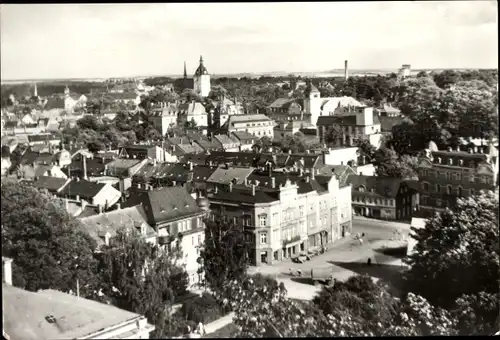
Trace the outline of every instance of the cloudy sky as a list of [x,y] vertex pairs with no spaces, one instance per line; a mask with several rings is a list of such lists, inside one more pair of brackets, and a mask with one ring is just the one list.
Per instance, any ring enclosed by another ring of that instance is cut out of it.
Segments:
[[317,71],[341,68],[347,58],[351,69],[384,68],[396,68],[407,62],[414,68],[496,68],[498,63],[497,1],[434,1],[408,2],[287,3],[127,4],[40,4],[0,5],[1,79],[18,79],[104,77],[174,74],[181,74],[186,60],[189,74],[193,74],[201,53],[209,72],[215,74],[278,71]]

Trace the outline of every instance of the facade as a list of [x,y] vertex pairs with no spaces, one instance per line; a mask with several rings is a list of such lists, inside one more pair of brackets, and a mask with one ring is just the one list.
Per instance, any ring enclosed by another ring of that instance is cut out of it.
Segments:
[[325,143],[325,137],[330,127],[335,127],[340,129],[341,137],[340,135],[339,142],[340,146],[355,146],[358,140],[369,140],[372,145],[378,148],[380,145],[382,135],[380,122],[376,113],[374,115],[373,108],[367,107],[357,107],[355,113],[350,115],[326,116],[319,117],[317,123],[317,134],[320,140],[320,143]]
[[466,197],[479,194],[480,190],[494,190],[498,184],[498,150],[492,145],[480,147],[469,147],[467,151],[462,151],[459,149],[438,150],[435,144],[431,142],[428,148],[419,156],[419,176],[422,194],[421,207],[423,215],[430,214],[435,211],[441,211],[445,208],[454,206],[458,197]]
[[106,175],[110,176],[121,177],[131,177],[141,168],[149,161],[146,159],[124,159],[120,158],[114,160],[110,162],[105,165],[105,169]]
[[177,126],[177,118],[178,120],[177,112],[177,108],[175,104],[167,103],[161,103],[159,108],[153,109],[150,118],[152,122],[154,127],[160,132],[162,136],[165,136],[170,128]]
[[75,199],[79,202],[81,198],[92,204],[106,209],[111,207],[119,201],[121,197],[121,192],[117,190],[109,184],[96,183],[85,180],[78,180],[73,180],[65,185],[63,189],[58,194],[58,196],[64,198]]
[[237,139],[240,143],[240,151],[251,151],[253,147],[258,139],[253,135],[245,131],[235,131],[237,132],[232,132],[232,136]]
[[186,270],[189,276],[189,282],[191,286],[198,284],[202,278],[202,274],[198,273],[200,266],[198,259],[204,240],[204,223],[202,219],[206,215],[209,203],[202,199],[196,200],[189,194],[184,187],[176,186],[152,189],[152,188],[147,189],[137,188],[130,191],[130,196],[124,204],[125,207],[136,206],[141,204],[144,208],[146,220],[158,233],[158,243],[162,249],[167,251],[173,247],[180,246],[183,253],[183,258],[182,263],[186,265]]
[[158,162],[166,162],[166,153],[162,147],[156,145],[146,144],[137,144],[135,145],[131,145],[121,148],[119,155],[120,158],[131,158],[140,160],[147,159],[154,160]]
[[193,102],[180,104],[178,107],[178,125],[183,126],[186,122],[190,123],[194,121],[197,127],[208,127],[208,114],[203,104],[198,102],[192,101]]
[[272,263],[297,256],[302,253],[325,246],[350,232],[351,225],[350,204],[350,196],[338,198],[348,192],[339,190],[339,183],[335,176],[316,176],[316,170],[311,170],[307,173],[286,174],[259,170],[251,174],[243,184],[229,184],[216,186],[208,196],[211,210],[226,219],[232,220],[243,227],[249,241],[252,245],[250,260],[252,264],[259,265],[266,263]]
[[339,108],[351,106],[352,107],[358,107],[363,105],[352,97],[336,97],[322,98],[318,89],[310,82],[306,88],[304,95],[305,96],[304,103],[304,114],[310,117],[310,123],[313,127],[317,125],[318,117],[334,115]]
[[274,138],[274,121],[265,115],[261,114],[254,114],[252,115],[245,115],[229,116],[228,121],[221,127],[229,133],[238,132],[247,132],[259,138],[266,136],[272,139]]
[[407,64],[403,64],[401,68],[399,69],[398,73],[398,77],[401,78],[406,78],[410,76],[411,74],[411,65]]
[[[202,97],[206,97],[209,95],[211,88],[210,80],[210,76],[206,68],[203,63],[203,59],[201,55],[199,65],[194,75],[193,82],[193,88],[196,93]],[[202,125],[205,126],[207,125]]]
[[284,122],[292,120],[303,120],[303,101],[298,100],[289,98],[278,98],[271,104],[266,108],[267,115],[273,119],[278,122]]
[[391,220],[410,220],[419,209],[420,203],[418,185],[416,181],[404,180],[393,178],[385,178],[370,176],[350,175],[348,181],[352,187],[352,203],[354,211],[358,215]]
[[149,335],[156,327],[150,324],[145,317],[116,307],[77,296],[50,289],[31,292],[12,286],[12,259],[2,257],[3,268],[2,272],[3,326],[3,339],[45,340],[54,339],[149,339]]

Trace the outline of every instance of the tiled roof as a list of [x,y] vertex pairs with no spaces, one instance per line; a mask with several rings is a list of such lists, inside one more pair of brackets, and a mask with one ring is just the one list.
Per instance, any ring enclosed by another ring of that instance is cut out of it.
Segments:
[[[432,151],[433,161],[434,164],[441,164],[446,165],[461,166],[459,161],[463,161],[463,166],[469,166],[470,162],[473,162],[475,168],[479,163],[487,161],[487,155],[483,154],[462,152],[463,151]],[[451,165],[450,161],[451,159]]]
[[227,169],[224,167],[218,167],[207,180],[207,182],[214,183],[225,184],[230,184],[233,180],[237,182],[232,184],[241,184],[245,183],[245,179],[254,171],[254,168],[248,167],[230,167]]
[[234,123],[255,122],[271,121],[271,119],[265,115],[263,114],[254,114],[250,115],[235,115],[229,116],[228,120],[225,125],[230,126],[236,124]]
[[189,167],[185,164],[179,163],[175,163],[177,164],[172,164],[168,169],[165,175],[165,177],[173,181],[182,182],[187,182],[191,180],[193,175],[189,176]]
[[[318,118],[317,125],[327,125],[338,124],[344,126],[356,126],[356,115],[352,114],[348,115],[326,116],[319,116]],[[374,113],[373,116],[373,124],[380,124],[380,122],[378,114]]]
[[400,113],[400,110],[397,108],[395,108],[389,105],[385,104],[383,106],[383,110],[388,113]]
[[215,165],[229,163],[230,165],[243,166],[254,166],[259,155],[255,153],[251,152],[232,152],[218,151],[214,151],[209,155],[207,156],[205,165],[209,163],[207,162],[211,162]]
[[179,162],[181,162],[185,163],[189,161],[196,165],[203,165],[207,164],[209,156],[210,155],[204,154],[186,154],[179,158]]
[[252,188],[239,185],[234,187],[230,193],[225,190],[221,190],[216,193],[209,193],[207,198],[211,201],[217,200],[221,201],[239,203],[247,203],[251,204],[260,203],[267,203],[274,202],[279,200],[279,192],[275,189],[259,188],[255,190],[255,195],[252,195]]
[[207,113],[205,108],[202,103],[196,102],[191,102],[189,103],[180,104],[179,107],[179,111],[184,114],[191,115],[206,115]]
[[342,96],[344,97],[333,97],[321,98],[323,99],[322,108],[327,104],[329,104],[334,107],[348,107],[346,106],[359,107],[364,105],[355,99],[355,98],[347,96]]
[[213,141],[210,141],[205,139],[201,139],[201,140],[196,141],[192,144],[197,144],[202,148],[207,151],[211,151],[216,150],[220,148],[220,145]]
[[185,188],[177,186],[172,187],[166,187],[149,190],[137,190],[131,191],[129,199],[125,202],[125,206],[134,206],[141,203],[147,216],[148,224],[153,225],[160,223],[167,222],[201,213],[202,211],[197,205],[196,201],[192,197]]
[[179,144],[175,145],[174,155],[175,154],[180,154],[184,155],[187,154],[200,153],[205,151],[201,146],[195,143],[191,144]]
[[[34,340],[41,339],[69,339],[86,338],[92,334],[140,317],[140,315],[106,304],[54,290],[41,290],[37,292],[31,292],[10,285],[2,284],[4,328],[4,332],[12,339]],[[56,323],[52,324],[47,321],[48,316],[53,316]]]
[[37,167],[36,167],[34,176],[37,177],[44,176],[44,174],[52,169],[54,167],[51,165],[41,165]]
[[323,166],[317,169],[318,170],[320,175],[326,175],[330,176],[333,174],[336,176],[339,181],[339,186],[342,187],[348,184],[347,181],[349,176],[352,175],[356,175],[356,172],[351,168],[347,165],[323,165]]
[[286,98],[277,98],[273,103],[268,106],[268,108],[284,108],[288,103],[288,106],[295,101],[294,99]]
[[[93,159],[86,159],[87,176],[98,176],[103,175],[105,168],[105,164],[107,164],[110,160],[107,159],[105,160],[95,158]],[[81,160],[77,160],[73,159],[71,163],[68,167],[63,168],[64,173],[69,176],[79,176],[83,174],[83,164]]]
[[6,121],[3,127],[3,129],[13,129],[18,126],[18,121]]
[[288,173],[288,174],[273,172],[271,177],[270,175],[263,172],[257,171],[248,177],[249,184],[258,181],[258,186],[261,187],[269,188],[271,184],[271,178],[274,177],[275,179],[275,187],[277,188],[285,184],[288,179],[292,184],[296,184],[298,187],[298,194],[308,193],[309,192],[316,191],[320,193],[328,191],[328,181],[331,179],[332,175],[328,176],[315,176],[315,179],[309,179],[309,181],[306,180],[307,174],[300,176],[297,174]]
[[318,161],[323,157],[320,155],[309,155],[291,154],[287,159],[285,165],[287,167],[291,167],[298,163],[304,165],[302,166],[306,169],[313,168],[318,165]]
[[84,199],[91,199],[95,197],[105,186],[105,184],[92,182],[85,180],[73,180],[65,186],[61,192],[61,194],[66,196],[73,197],[79,196]]
[[134,159],[116,159],[106,164],[106,168],[111,169],[128,169],[140,163],[141,161],[142,160]]
[[135,175],[138,176],[144,176],[148,178],[160,178],[166,176],[174,165],[175,164],[165,163],[159,163],[155,165],[151,164],[147,164],[139,169],[136,173]]
[[221,135],[215,135],[214,138],[218,141],[224,146],[226,145],[230,145],[235,144],[240,145],[240,144],[239,140],[230,138],[230,137],[224,134],[219,134]]
[[193,166],[193,181],[197,181],[204,182],[218,169],[216,167],[212,167],[204,165]]
[[104,245],[105,243],[102,235],[108,232],[112,238],[118,233],[116,232],[122,229],[133,233],[138,236],[140,232],[138,228],[142,226],[146,227],[146,232],[142,237],[153,237],[157,235],[154,229],[146,222],[146,213],[141,205],[137,205],[132,207],[116,210],[93,216],[78,219],[82,222],[82,229],[94,239],[98,245]]
[[397,178],[386,178],[375,176],[349,175],[347,182],[352,185],[352,190],[357,192],[359,191],[359,187],[364,186],[364,191],[369,193],[373,188],[375,194],[386,197],[395,198],[401,185],[405,181]]
[[34,161],[34,163],[44,165],[48,165],[53,164],[51,163],[55,161],[55,155],[48,153],[42,153],[44,154],[39,154],[38,156]]
[[35,135],[28,135],[28,140],[31,144],[31,142],[50,141],[56,141],[61,139],[60,137],[55,135],[49,134],[37,134]]
[[253,144],[258,138],[251,134],[245,131],[239,131],[237,132],[232,132],[232,136],[233,134],[240,142],[245,143],[249,143]]
[[32,184],[36,187],[40,189],[46,189],[50,192],[54,192],[53,193],[57,192],[65,186],[70,180],[62,178],[53,177],[45,176],[41,176]]

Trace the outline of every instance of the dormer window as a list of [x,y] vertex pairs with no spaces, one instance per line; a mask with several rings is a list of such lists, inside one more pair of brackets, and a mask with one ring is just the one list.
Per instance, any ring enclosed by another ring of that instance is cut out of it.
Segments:
[[451,158],[448,159],[448,164],[451,165],[453,165],[453,159]]
[[358,189],[359,192],[365,192],[365,190],[364,186],[359,186]]
[[437,163],[441,163],[442,161],[441,157],[437,157]]
[[463,166],[464,162],[461,158],[459,161],[459,165],[462,166]]

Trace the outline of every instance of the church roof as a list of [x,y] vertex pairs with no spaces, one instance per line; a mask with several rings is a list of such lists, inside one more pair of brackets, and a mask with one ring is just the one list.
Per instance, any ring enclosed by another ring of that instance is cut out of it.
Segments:
[[319,90],[310,82],[307,86],[304,92],[305,97],[306,96],[308,96],[312,93],[319,93]]
[[203,64],[203,59],[200,55],[200,64],[196,70],[195,72],[195,76],[208,75],[208,72],[206,68]]

